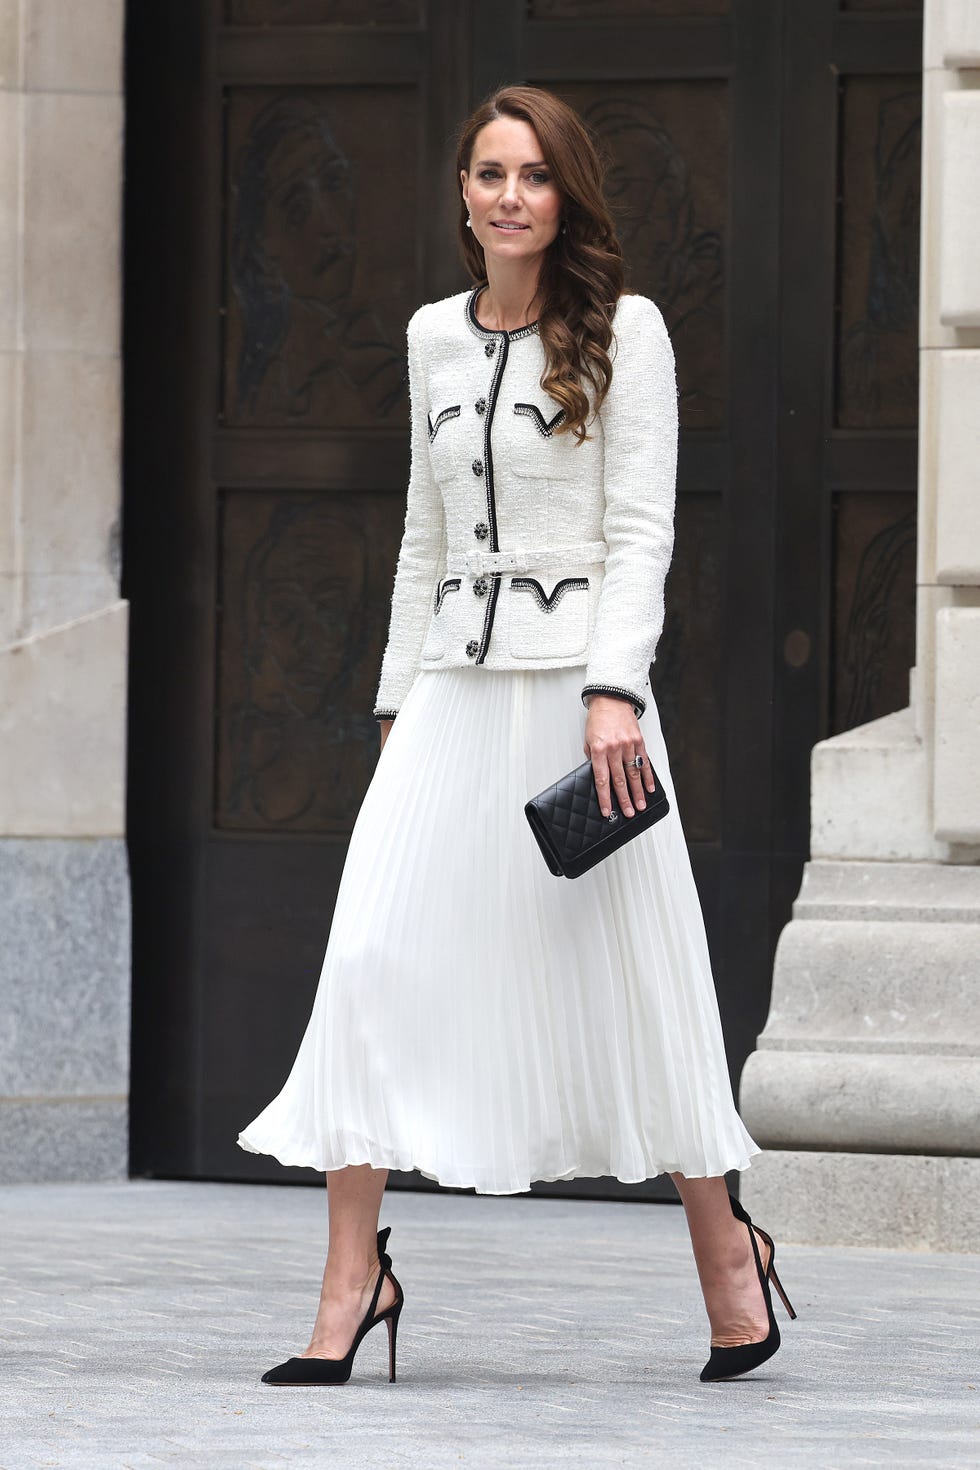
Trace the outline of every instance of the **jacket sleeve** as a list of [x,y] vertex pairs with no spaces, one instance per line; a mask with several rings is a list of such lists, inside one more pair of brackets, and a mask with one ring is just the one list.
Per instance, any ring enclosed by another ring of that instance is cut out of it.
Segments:
[[423,329],[420,324],[421,307],[409,322],[407,334],[411,432],[411,464],[403,535],[396,567],[387,640],[373,714],[379,719],[394,718],[418,671],[437,580],[444,569],[446,557],[446,534],[442,498],[431,470],[427,432],[426,385],[423,367]]
[[[587,706],[593,694],[608,694],[631,702],[638,717],[645,710],[650,668],[664,622],[664,585],[672,554],[678,434],[678,412],[674,354],[663,317],[654,302],[642,296],[621,297],[614,322],[613,378],[600,412],[604,436],[604,533],[607,555],[581,698]],[[629,314],[620,325],[624,304]]]

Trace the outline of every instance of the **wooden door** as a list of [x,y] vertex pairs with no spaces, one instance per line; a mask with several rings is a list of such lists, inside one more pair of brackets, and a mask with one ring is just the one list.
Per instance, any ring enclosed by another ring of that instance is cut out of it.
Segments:
[[[125,591],[132,604],[130,826],[134,903],[133,1169],[139,1173],[225,1178],[286,1178],[278,1165],[238,1150],[234,1136],[281,1085],[309,1012],[352,823],[377,755],[372,708],[403,514],[407,456],[404,326],[415,306],[467,284],[455,254],[452,128],[499,81],[523,79],[553,88],[576,104],[605,142],[633,285],[660,303],[673,336],[682,391],[677,546],[654,681],[705,914],[734,1078],[765,1019],[774,945],[797,886],[808,843],[809,750],[819,737],[905,704],[913,634],[920,19],[916,6],[860,0],[534,0],[496,4],[413,0],[174,0],[165,8],[130,7],[128,50]],[[657,1195],[664,1187],[578,1182],[549,1192]]]

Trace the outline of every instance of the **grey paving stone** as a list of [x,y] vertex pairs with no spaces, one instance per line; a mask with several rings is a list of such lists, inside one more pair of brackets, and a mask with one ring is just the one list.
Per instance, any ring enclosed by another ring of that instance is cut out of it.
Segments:
[[263,1369],[304,1346],[312,1319],[327,1234],[323,1188],[134,1183],[19,1185],[0,1189],[0,1301],[3,1329],[0,1470],[45,1466],[129,1470],[170,1466],[228,1470],[305,1466],[476,1470],[640,1466],[847,1470],[857,1467],[975,1467],[980,1436],[980,1256],[780,1247],[781,1274],[801,1318],[784,1326],[784,1348],[766,1368],[734,1384],[700,1385],[708,1335],[681,1211],[672,1206],[390,1193],[381,1218],[392,1225],[390,1250],[407,1295],[399,1333],[399,1382],[386,1383],[387,1337],[381,1328],[362,1344],[350,1385],[329,1389],[271,1389],[258,1382]]

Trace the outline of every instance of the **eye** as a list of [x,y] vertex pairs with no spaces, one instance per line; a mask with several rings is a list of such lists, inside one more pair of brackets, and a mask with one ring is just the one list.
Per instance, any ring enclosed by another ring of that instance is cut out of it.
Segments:
[[550,176],[547,172],[541,171],[534,171],[529,176],[532,181],[539,184],[545,184],[550,182]]
[[479,178],[482,180],[488,180],[499,176],[497,171],[489,168],[479,171]]
[[341,165],[337,164],[329,164],[320,170],[319,181],[322,190],[329,193],[336,192],[346,187],[348,183],[348,170]]
[[279,203],[289,227],[295,230],[301,228],[305,223],[309,215],[311,207],[311,201],[308,188],[304,185],[296,185],[289,188],[284,194],[280,196]]

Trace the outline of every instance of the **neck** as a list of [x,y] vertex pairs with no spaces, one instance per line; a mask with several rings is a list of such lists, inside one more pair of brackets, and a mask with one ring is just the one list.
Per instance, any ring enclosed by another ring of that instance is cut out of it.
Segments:
[[494,330],[515,330],[536,320],[538,313],[536,299],[540,281],[540,265],[536,262],[527,263],[507,262],[498,264],[487,258],[486,263],[488,286],[479,299],[479,315],[483,324]]

